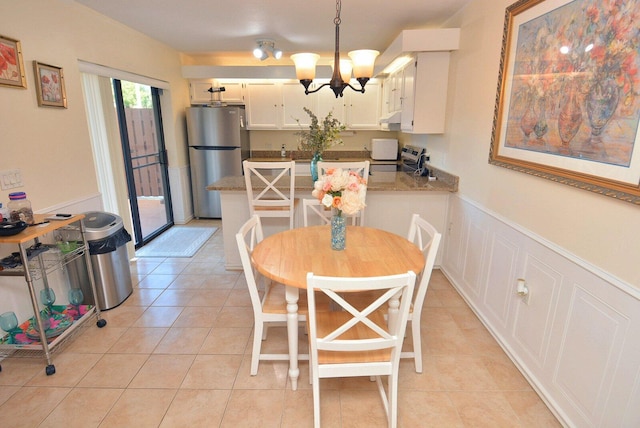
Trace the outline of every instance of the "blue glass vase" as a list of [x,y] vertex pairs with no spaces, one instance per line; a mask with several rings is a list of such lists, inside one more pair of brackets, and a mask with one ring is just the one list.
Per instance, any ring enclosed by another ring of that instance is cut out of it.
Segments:
[[331,246],[332,250],[344,250],[346,241],[346,218],[342,216],[340,212],[334,212],[331,219]]
[[311,177],[313,181],[314,182],[318,180],[318,171],[317,162],[323,160],[320,152],[315,152],[311,160],[310,165]]

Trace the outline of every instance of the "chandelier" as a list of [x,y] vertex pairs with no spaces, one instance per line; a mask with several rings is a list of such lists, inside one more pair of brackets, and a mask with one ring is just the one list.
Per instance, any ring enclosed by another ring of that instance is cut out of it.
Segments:
[[[333,73],[330,82],[321,85],[315,89],[309,91],[309,87],[315,77],[315,72],[316,64],[320,56],[313,53],[299,53],[290,56],[294,62],[296,70],[296,75],[300,82],[305,87],[305,94],[315,93],[325,86],[329,86],[333,91],[336,97],[343,96],[343,92],[346,87],[350,87],[353,91],[364,93],[366,84],[373,74],[374,62],[380,52],[373,50],[357,50],[347,53],[351,60],[340,60],[339,43],[339,27],[341,23],[340,12],[341,14],[341,0],[336,0],[336,16],[334,20],[335,28],[335,50],[333,68]],[[352,86],[349,82],[351,80],[352,70],[354,75],[360,86],[359,90]]]

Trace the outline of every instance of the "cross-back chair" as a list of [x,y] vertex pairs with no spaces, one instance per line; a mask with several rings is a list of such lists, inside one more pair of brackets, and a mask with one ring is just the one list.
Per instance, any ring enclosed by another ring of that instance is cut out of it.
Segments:
[[295,191],[295,161],[277,162],[251,162],[246,160],[242,162],[249,205],[250,215],[256,214],[262,217],[283,217],[289,219],[289,229],[293,229],[294,225]]

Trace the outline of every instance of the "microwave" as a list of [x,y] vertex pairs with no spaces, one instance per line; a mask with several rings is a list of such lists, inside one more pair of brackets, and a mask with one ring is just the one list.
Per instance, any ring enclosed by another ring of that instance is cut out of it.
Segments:
[[398,139],[371,139],[371,159],[374,160],[394,160],[394,161],[398,159]]

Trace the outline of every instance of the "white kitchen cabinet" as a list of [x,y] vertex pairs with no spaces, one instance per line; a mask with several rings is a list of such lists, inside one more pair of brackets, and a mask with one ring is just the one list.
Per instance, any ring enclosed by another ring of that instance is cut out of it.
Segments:
[[387,77],[383,83],[383,100],[381,104],[381,112],[384,117],[401,110],[402,106],[401,102],[402,100],[403,73],[405,69],[400,69]]
[[[363,93],[353,91],[349,88],[345,88],[345,98],[347,98],[346,107],[346,125],[348,129],[380,129],[379,119],[380,115],[380,83],[371,81],[365,85],[365,92]],[[357,83],[356,87],[360,87]]]
[[450,52],[422,52],[417,55],[415,63],[410,63],[403,74],[403,86],[401,128],[403,132],[419,134],[437,134],[444,133],[445,127],[445,120]]
[[276,130],[281,128],[282,106],[281,84],[274,82],[250,82],[246,84],[246,103],[248,129]]
[[[244,103],[243,86],[244,84],[240,82],[232,82],[213,79],[207,79],[203,80],[193,80],[189,82],[190,88],[190,101],[192,105],[196,104],[210,104],[213,102],[222,102],[232,104],[240,104]],[[209,92],[209,89],[213,87],[216,88],[225,86],[225,91],[213,93]]]
[[281,127],[284,129],[295,129],[299,131],[300,127],[307,128],[311,122],[311,118],[304,110],[305,106],[313,112],[317,111],[318,98],[313,94],[305,95],[304,88],[298,81],[294,82],[283,82],[281,86],[282,102],[282,120]]
[[216,79],[217,87],[224,87],[225,91],[220,93],[221,101],[230,104],[242,104],[245,102],[244,93],[245,82],[224,80]]
[[[321,120],[331,111],[333,117],[337,119],[349,129],[380,129],[379,121],[380,113],[380,94],[381,86],[379,82],[375,81],[370,81],[365,87],[365,93],[356,92],[346,87],[343,92],[343,97],[336,98],[332,90],[326,87],[315,94],[318,98],[318,105],[316,113],[319,120]],[[359,88],[360,86],[358,82],[354,80],[351,82],[354,87]]]

